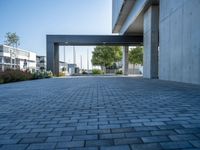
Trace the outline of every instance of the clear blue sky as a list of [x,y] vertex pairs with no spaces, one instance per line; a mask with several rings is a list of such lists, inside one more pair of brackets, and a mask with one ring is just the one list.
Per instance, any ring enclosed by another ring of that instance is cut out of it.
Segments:
[[[30,50],[37,53],[39,55],[46,55],[46,34],[111,34],[111,24],[112,0],[0,0],[0,44],[3,44],[5,40],[5,36],[6,32],[16,32],[20,37],[20,48]],[[77,47],[77,62],[78,64],[80,54],[81,55],[86,55],[87,49],[91,50],[93,48],[83,47]],[[69,47],[69,52],[70,53],[66,52],[67,60],[73,59]],[[86,51],[82,54],[79,51]]]

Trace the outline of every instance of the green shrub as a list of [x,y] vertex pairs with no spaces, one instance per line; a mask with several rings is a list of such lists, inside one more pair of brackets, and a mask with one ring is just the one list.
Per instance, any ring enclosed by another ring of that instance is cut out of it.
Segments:
[[12,70],[8,69],[10,70],[5,70],[4,72],[0,72],[0,83],[3,83],[14,82],[28,80],[32,79],[32,74],[30,72],[18,70]]
[[28,80],[39,79],[48,78],[52,77],[52,73],[48,71],[49,72],[42,72],[32,73],[28,71],[14,70],[8,69],[10,70],[5,70],[4,72],[0,72],[0,83],[7,83],[12,82],[23,81]]
[[118,75],[122,75],[123,74],[122,70],[118,70],[118,72],[117,70],[115,74]]
[[104,74],[103,73],[100,69],[93,69],[92,72],[92,74],[96,75],[100,74]]

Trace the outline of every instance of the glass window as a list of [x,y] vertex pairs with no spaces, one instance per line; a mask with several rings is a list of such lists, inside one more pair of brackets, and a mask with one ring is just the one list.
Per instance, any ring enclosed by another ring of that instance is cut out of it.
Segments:
[[4,57],[4,63],[10,63],[11,61],[12,60],[8,57]]

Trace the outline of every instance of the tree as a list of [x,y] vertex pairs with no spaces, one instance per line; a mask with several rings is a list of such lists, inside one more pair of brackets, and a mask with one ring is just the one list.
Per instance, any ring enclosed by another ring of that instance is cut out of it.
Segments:
[[9,33],[6,33],[5,39],[6,37],[5,45],[16,47],[20,45],[20,41],[19,36],[15,33],[7,32]]
[[106,68],[111,66],[116,62],[120,61],[122,58],[122,52],[121,47],[117,46],[96,46],[96,47],[92,53],[93,55],[92,54],[92,59],[91,61],[93,65],[101,66],[102,70],[104,70]]
[[[15,33],[7,32],[9,33],[6,33],[5,39],[6,37],[5,45],[11,46],[17,48],[20,44],[19,36]],[[16,68],[15,64],[16,66],[16,57],[15,59],[16,55],[16,54],[14,50],[10,50],[10,54],[11,64],[11,68],[13,66],[12,61],[13,57],[14,59],[14,70]]]
[[129,52],[129,62],[132,64],[143,64],[143,48],[139,46],[135,48],[132,48]]

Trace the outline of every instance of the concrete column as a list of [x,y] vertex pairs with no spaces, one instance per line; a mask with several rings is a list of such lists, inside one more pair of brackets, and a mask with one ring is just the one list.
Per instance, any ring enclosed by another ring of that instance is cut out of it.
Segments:
[[57,76],[59,76],[59,44],[55,43],[54,46],[54,74]]
[[147,10],[144,15],[144,64],[143,77],[146,78],[158,78],[158,54],[159,36],[159,7],[157,6],[150,6]]
[[52,71],[53,75],[59,75],[59,44],[51,42],[48,42],[47,40],[47,71]]
[[123,62],[122,70],[124,75],[128,75],[128,46],[123,46],[123,57],[122,64]]

